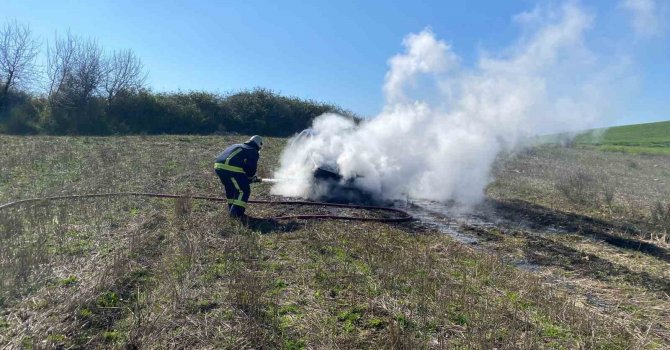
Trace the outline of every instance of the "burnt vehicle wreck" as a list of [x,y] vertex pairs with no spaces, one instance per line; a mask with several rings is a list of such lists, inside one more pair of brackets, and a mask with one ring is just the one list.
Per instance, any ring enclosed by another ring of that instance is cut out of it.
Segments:
[[[356,182],[362,178],[360,176],[348,177],[343,176],[334,161],[329,161],[318,159],[310,154],[309,160],[312,171],[311,186],[307,197],[312,200],[326,202],[348,204],[374,205],[380,203],[379,198],[373,193],[362,188]],[[294,140],[294,142],[299,142],[307,138],[315,137],[315,132],[311,129],[305,129]]]

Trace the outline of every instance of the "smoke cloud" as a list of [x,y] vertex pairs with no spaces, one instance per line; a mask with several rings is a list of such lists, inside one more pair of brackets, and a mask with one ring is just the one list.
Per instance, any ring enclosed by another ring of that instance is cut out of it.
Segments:
[[404,52],[391,58],[383,89],[387,103],[379,115],[357,125],[348,118],[332,114],[322,115],[313,122],[313,137],[303,137],[292,140],[284,151],[276,177],[286,179],[273,187],[272,192],[279,195],[308,197],[313,193],[314,183],[312,175],[316,165],[338,170],[344,180],[383,199],[420,198],[440,201],[453,200],[466,205],[474,204],[482,199],[486,185],[491,181],[490,172],[493,161],[499,152],[513,148],[525,137],[543,133],[581,130],[601,120],[613,108],[612,99],[618,93],[612,89],[625,73],[626,61],[593,51],[586,44],[585,35],[594,24],[594,17],[575,3],[570,2],[558,8],[537,7],[533,11],[516,15],[514,20],[521,28],[521,34],[515,43],[497,53],[483,53],[473,67],[463,66],[459,57],[448,43],[439,39],[429,28],[403,39]]

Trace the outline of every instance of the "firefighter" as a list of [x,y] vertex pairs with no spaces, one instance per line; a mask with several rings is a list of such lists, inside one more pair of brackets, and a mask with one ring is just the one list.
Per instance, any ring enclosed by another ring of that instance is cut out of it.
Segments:
[[235,144],[225,149],[216,159],[214,167],[217,174],[225,188],[230,217],[243,218],[250,192],[250,184],[254,182],[260,182],[260,178],[255,175],[257,170],[257,164],[263,143],[262,138],[257,135],[251,137],[248,141],[242,144]]

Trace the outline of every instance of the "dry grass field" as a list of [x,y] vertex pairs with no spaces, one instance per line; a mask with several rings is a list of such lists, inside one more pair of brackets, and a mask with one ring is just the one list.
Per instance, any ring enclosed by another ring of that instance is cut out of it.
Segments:
[[[648,156],[546,146],[499,157],[485,203],[474,209],[496,225],[462,225],[461,231],[480,237],[477,245],[462,244],[418,221],[400,224],[321,221],[277,221],[260,219],[244,225],[229,219],[222,204],[195,200],[122,197],[46,202],[0,210],[0,348],[237,349],[444,349],[660,349],[670,347],[670,287],[668,237],[670,230],[670,159],[666,156]],[[0,201],[64,194],[129,191],[222,195],[222,188],[211,170],[213,159],[225,146],[247,137],[18,137],[0,136]],[[269,139],[261,157],[260,176],[271,176],[285,139]],[[262,218],[314,209],[251,204],[248,214]],[[255,185],[251,199],[270,199],[268,184]]]

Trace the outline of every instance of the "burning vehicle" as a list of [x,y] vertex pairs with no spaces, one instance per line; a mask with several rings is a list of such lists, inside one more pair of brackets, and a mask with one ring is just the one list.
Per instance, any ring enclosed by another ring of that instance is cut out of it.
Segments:
[[[308,152],[305,158],[306,166],[310,168],[309,188],[306,195],[309,199],[320,201],[336,203],[351,203],[367,205],[378,204],[379,200],[375,194],[362,188],[356,183],[363,178],[359,175],[347,177],[342,175],[335,159],[328,159],[321,156],[317,156],[314,152]],[[306,143],[311,139],[317,136],[317,132],[313,129],[309,128],[304,130],[293,138],[289,147],[293,147],[297,148]]]

